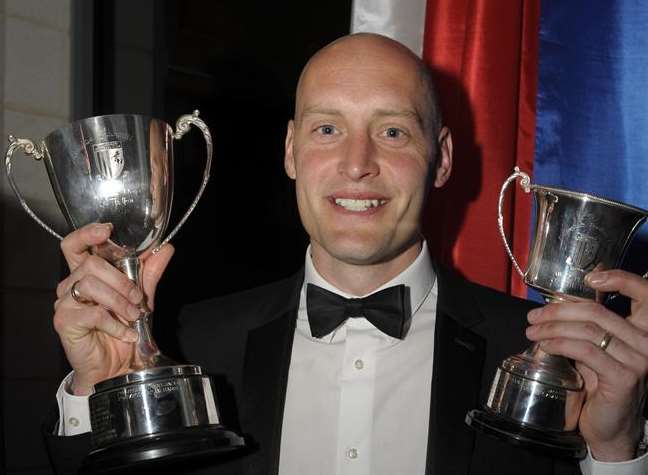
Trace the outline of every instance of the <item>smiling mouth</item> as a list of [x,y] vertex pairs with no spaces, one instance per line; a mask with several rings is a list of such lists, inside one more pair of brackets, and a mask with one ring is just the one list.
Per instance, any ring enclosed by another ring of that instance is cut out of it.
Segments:
[[378,199],[360,199],[338,198],[334,199],[335,204],[349,211],[354,211],[359,212],[366,211],[372,208],[376,208],[385,204],[388,200]]

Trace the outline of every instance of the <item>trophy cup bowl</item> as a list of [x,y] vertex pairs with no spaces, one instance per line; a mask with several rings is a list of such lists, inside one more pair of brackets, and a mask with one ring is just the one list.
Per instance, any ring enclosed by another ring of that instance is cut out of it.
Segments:
[[[611,269],[618,267],[635,232],[648,215],[648,211],[594,195],[553,187],[530,184],[530,177],[516,167],[514,172],[504,183],[500,192],[498,223],[504,245],[515,268],[527,285],[539,291],[547,302],[603,302],[606,296],[586,285],[584,279],[590,271]],[[546,354],[536,343],[523,352],[505,359],[498,367],[484,408],[470,411],[466,417],[467,425],[521,446],[544,451],[555,456],[582,458],[586,453],[586,446],[578,431],[578,422],[585,395],[583,379],[567,358]],[[531,248],[527,270],[523,272],[512,253],[504,232],[502,209],[506,188],[518,178],[525,193],[533,192],[537,207],[534,241]]]
[[[58,203],[70,227],[75,229],[94,222],[112,223],[112,231],[109,241],[91,250],[117,267],[141,288],[140,259],[157,250],[174,236],[196,206],[208,182],[213,148],[209,129],[196,112],[178,118],[175,131],[163,121],[140,115],[108,115],[83,119],[51,132],[37,145],[30,140],[10,137],[5,163],[9,182],[25,211],[53,236],[63,239],[33,212],[23,198],[12,176],[11,160],[15,151],[20,150],[38,160],[43,159]],[[92,449],[84,461],[83,471],[90,472],[117,470],[124,467],[185,457],[233,451],[245,446],[242,438],[222,425],[209,378],[198,365],[179,365],[161,354],[152,336],[150,311],[143,302],[140,318],[131,325],[138,333],[129,372],[98,383],[89,399]],[[169,222],[173,190],[173,142],[182,138],[192,124],[202,132],[206,143],[207,159],[201,186],[189,209],[166,238],[162,239]]]

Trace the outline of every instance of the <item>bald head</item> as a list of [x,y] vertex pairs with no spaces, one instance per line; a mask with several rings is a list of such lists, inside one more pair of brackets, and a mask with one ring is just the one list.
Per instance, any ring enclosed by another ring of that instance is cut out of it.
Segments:
[[289,121],[286,134],[284,166],[288,176],[294,180],[300,216],[311,241],[311,255],[316,268],[330,283],[357,295],[366,294],[391,279],[413,261],[419,253],[421,240],[420,221],[429,187],[442,187],[450,175],[452,159],[451,137],[447,128],[441,128],[432,85],[422,62],[403,45],[382,36],[371,34],[357,34],[340,39],[319,51],[307,64],[300,78],[294,120]]
[[[432,142],[435,143],[442,125],[442,120],[435,87],[429,68],[412,51],[402,44],[385,36],[371,33],[358,33],[340,38],[327,45],[312,56],[303,69],[298,82],[296,95],[295,118],[297,122],[303,112],[303,89],[309,86],[321,75],[339,69],[346,69],[361,74],[368,70],[378,71],[384,75],[400,76],[415,81],[417,89],[420,119]],[[366,87],[372,87],[369,82]]]

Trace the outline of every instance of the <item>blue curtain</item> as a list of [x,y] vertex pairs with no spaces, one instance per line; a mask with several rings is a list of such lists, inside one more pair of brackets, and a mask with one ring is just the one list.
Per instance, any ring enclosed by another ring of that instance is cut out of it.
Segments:
[[[599,195],[648,209],[648,2],[641,0],[542,0],[541,6],[535,160],[533,178],[534,183],[558,186]],[[648,268],[648,225],[643,224],[626,257],[624,267],[643,274]]]

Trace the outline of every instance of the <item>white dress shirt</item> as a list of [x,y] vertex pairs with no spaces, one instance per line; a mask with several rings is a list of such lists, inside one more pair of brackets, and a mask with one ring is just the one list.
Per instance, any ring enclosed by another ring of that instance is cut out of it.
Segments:
[[[437,284],[425,244],[417,259],[399,275],[376,291],[402,283],[410,288],[412,319],[411,325],[403,341],[385,335],[364,318],[351,318],[331,333],[321,338],[312,338],[307,317],[305,290],[309,282],[345,297],[357,297],[341,291],[323,279],[313,265],[309,249],[306,254],[304,283],[302,287],[287,386],[281,441],[279,471],[280,475],[362,475],[425,474],[433,361]],[[72,396],[67,390],[72,373],[62,383],[57,394],[60,418],[59,435],[75,435],[90,430],[87,397]],[[648,473],[648,454],[630,461],[618,463],[597,462],[589,455],[579,464],[583,475],[637,475]]]
[[402,340],[385,335],[364,318],[351,318],[330,334],[320,338],[312,338],[307,316],[305,290],[306,284],[311,283],[348,298],[353,296],[339,290],[324,280],[315,269],[308,251],[305,264],[305,279],[301,294],[288,379],[280,454],[279,473],[283,475],[307,474],[318,475],[340,475],[423,474],[425,470],[431,389],[436,306],[436,282],[427,251],[423,251],[409,268],[379,289],[404,283],[410,290],[412,321],[406,337]]

